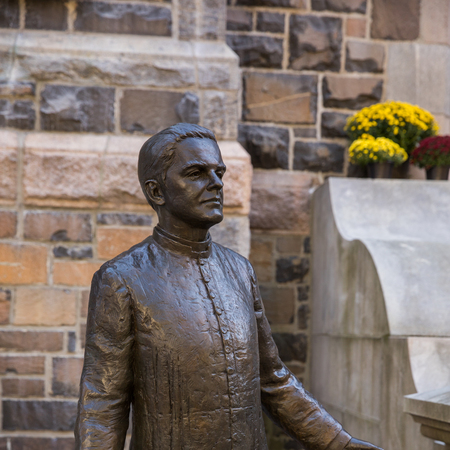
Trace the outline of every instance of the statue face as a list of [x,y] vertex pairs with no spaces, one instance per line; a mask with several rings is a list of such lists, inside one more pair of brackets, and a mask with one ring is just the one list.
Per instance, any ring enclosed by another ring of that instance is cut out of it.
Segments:
[[178,143],[173,163],[167,172],[165,184],[161,188],[164,199],[164,210],[172,216],[191,226],[202,228],[208,228],[217,223],[221,222],[223,218],[223,185],[222,178],[226,169],[218,145],[210,139],[188,138]]

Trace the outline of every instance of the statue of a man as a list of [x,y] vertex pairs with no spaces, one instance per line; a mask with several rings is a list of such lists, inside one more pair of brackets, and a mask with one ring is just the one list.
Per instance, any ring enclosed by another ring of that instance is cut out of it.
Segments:
[[211,241],[208,229],[223,219],[223,176],[226,169],[213,132],[197,125],[177,124],[156,134],[145,143],[140,152],[138,168],[139,181],[150,205],[156,210],[159,222],[151,236],[102,266],[93,278],[89,306],[84,367],[82,375],[78,417],[75,432],[77,449],[122,450],[125,441],[130,408],[132,404],[132,450],[266,450],[267,445],[262,414],[263,410],[288,433],[311,450],[378,449],[370,444],[354,439],[306,392],[301,384],[280,360],[262,304],[253,267],[245,258]]

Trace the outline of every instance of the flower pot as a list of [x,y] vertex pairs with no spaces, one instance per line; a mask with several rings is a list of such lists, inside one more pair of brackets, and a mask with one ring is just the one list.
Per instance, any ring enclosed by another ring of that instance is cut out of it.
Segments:
[[368,174],[370,178],[392,178],[393,169],[394,167],[394,163],[390,162],[383,162],[381,163],[371,163],[367,165],[368,170]]
[[448,180],[449,176],[449,172],[450,166],[437,166],[426,169],[426,178],[429,180]]
[[393,178],[403,179],[407,179],[408,177],[409,170],[410,164],[410,159],[408,158],[405,162],[394,168],[393,173]]

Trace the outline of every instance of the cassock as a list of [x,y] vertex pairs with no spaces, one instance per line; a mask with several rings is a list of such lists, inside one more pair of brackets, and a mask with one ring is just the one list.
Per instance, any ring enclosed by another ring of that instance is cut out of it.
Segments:
[[207,239],[203,242],[190,242],[169,234],[157,225],[152,236],[102,266],[93,277],[89,305],[84,364],[75,434],[77,449],[122,450],[129,422],[129,411],[132,404],[132,450],[268,450],[262,414],[263,410],[289,434],[312,450],[342,450],[352,437],[304,390],[302,385],[280,360],[262,304],[253,267],[244,257]]

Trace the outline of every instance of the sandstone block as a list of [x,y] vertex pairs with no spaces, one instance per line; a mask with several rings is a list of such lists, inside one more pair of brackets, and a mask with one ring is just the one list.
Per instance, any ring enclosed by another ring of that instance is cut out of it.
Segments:
[[101,263],[81,261],[55,261],[53,272],[53,280],[54,284],[59,284],[71,286],[90,286],[92,278],[94,274],[100,267]]
[[132,214],[124,213],[101,213],[97,215],[97,223],[103,225],[128,226],[145,226],[149,227],[152,226],[154,217],[153,215]]
[[276,281],[279,283],[294,282],[302,282],[309,271],[309,258],[301,258],[297,256],[292,256],[288,257],[279,258],[276,262]]
[[248,218],[244,216],[230,216],[225,214],[224,220],[219,224],[211,228],[210,232],[213,240],[218,243],[235,251],[245,257],[248,258],[250,247],[250,231]]
[[255,170],[252,187],[252,193],[250,219],[251,228],[255,229],[276,230],[292,230],[301,233],[308,234],[310,227],[309,223],[310,217],[310,201],[311,191],[316,182],[315,177],[311,174],[307,173],[280,171],[271,171]]
[[236,52],[240,59],[240,66],[245,67],[281,68],[283,56],[283,43],[282,39],[276,38],[269,36],[237,35],[227,35],[226,41],[229,46]]
[[76,310],[76,292],[67,290],[55,289],[37,289],[21,287],[16,290],[15,310],[13,323],[17,325],[45,325],[50,326],[71,325],[75,325],[77,317]]
[[200,118],[199,107],[199,99],[197,95],[191,92],[186,92],[181,99],[179,103],[176,104],[175,110],[181,122],[186,123],[199,123]]
[[227,25],[226,23],[227,30],[234,31],[252,31],[252,12],[240,9],[227,8]]
[[6,82],[0,82],[0,96],[13,96],[18,97],[27,96],[31,96],[35,94],[35,83],[29,82],[25,82],[10,81]]
[[3,408],[3,429],[8,431],[19,430],[40,430],[63,431],[72,431],[75,424],[77,405],[76,401],[22,401],[4,400],[2,404]]
[[366,36],[366,32],[367,20],[363,18],[348,17],[347,19],[346,26],[346,35],[350,37],[359,37],[363,38]]
[[137,90],[125,90],[121,102],[121,126],[123,130],[131,132],[138,131],[144,133],[153,134],[163,129],[180,121],[176,108],[183,98],[183,93],[167,91]]
[[79,393],[80,378],[83,366],[83,358],[59,358],[53,358],[53,368],[52,389],[53,395],[61,395],[67,397],[78,397]]
[[37,351],[54,352],[63,350],[63,332],[37,331],[16,331],[0,330],[0,348],[3,351],[26,351],[24,352]]
[[75,30],[80,31],[145,35],[162,36],[171,36],[171,27],[172,23],[171,12],[168,8],[154,6],[143,3],[109,3],[97,1],[85,1],[77,3],[77,17],[74,24]]
[[378,78],[357,78],[341,76],[325,76],[323,80],[323,95],[325,107],[332,107],[354,109],[359,109],[371,105],[380,101],[382,96],[382,91],[383,81]]
[[307,138],[316,138],[317,136],[317,131],[315,127],[296,127],[298,128],[294,128],[294,137]]
[[97,231],[98,253],[98,257],[102,259],[110,259],[129,249],[129,248],[145,239],[152,233],[152,229],[146,228],[127,227],[121,228],[104,228],[100,227]]
[[32,101],[21,100],[12,102],[5,99],[0,99],[0,127],[8,127],[26,130],[30,130],[34,128],[35,120],[35,116],[34,105]]
[[13,437],[10,438],[12,450],[73,450],[75,445],[74,438],[66,438],[34,437]]
[[291,287],[268,287],[263,285],[259,288],[264,305],[266,314],[270,324],[275,325],[283,325],[292,324],[294,320],[294,310],[295,300],[294,289]]
[[86,331],[86,324],[80,324],[80,344],[82,349],[86,348],[85,347]]
[[296,141],[294,148],[294,170],[303,170],[342,173],[343,170],[345,147],[339,144],[320,142],[308,142]]
[[236,4],[244,6],[260,6],[279,7],[283,7],[299,9],[306,9],[306,0],[237,0]]
[[81,298],[80,315],[82,318],[86,318],[87,316],[89,300],[90,291],[89,290],[85,290],[81,292]]
[[17,221],[17,213],[13,211],[0,211],[0,238],[9,238],[14,237],[16,233]]
[[276,239],[276,248],[279,253],[300,254],[302,249],[302,237],[297,235],[284,235],[286,236],[281,236]]
[[45,366],[45,356],[10,356],[2,355],[0,358],[0,374],[14,374],[19,375],[44,374]]
[[255,236],[252,236],[251,243],[251,247],[250,252],[249,259],[252,264],[256,274],[259,282],[268,282],[273,281],[272,255],[273,253],[273,243],[270,241],[264,240]]
[[344,130],[347,118],[350,116],[349,114],[332,112],[322,112],[321,127],[321,131],[322,137],[333,137],[344,138],[348,136]]
[[40,211],[26,211],[24,215],[24,235],[25,239],[44,241],[92,241],[92,235],[91,214],[70,213],[51,211],[52,212]]
[[68,338],[67,351],[70,353],[75,353],[76,349],[76,345],[77,341],[76,336],[76,332],[72,331],[69,331],[68,334]]
[[284,33],[285,25],[285,16],[284,14],[268,12],[258,12],[257,17],[257,25],[256,27],[258,31],[280,33]]
[[24,177],[23,181],[25,201],[27,204],[67,206],[74,206],[78,208],[97,206],[99,199],[99,186],[101,162],[101,155],[95,154],[74,153],[65,151],[43,152],[30,150],[26,152],[24,159]]
[[254,125],[239,125],[239,130],[238,139],[242,146],[247,150],[251,157],[253,167],[266,169],[279,168],[288,169],[289,135],[288,129],[282,128],[258,126]]
[[93,250],[91,246],[74,247],[58,246],[53,248],[53,253],[54,257],[59,258],[84,259],[88,259],[93,258]]
[[115,92],[114,88],[96,87],[87,87],[56,85],[46,85],[44,89],[41,93],[41,103],[40,107],[41,117],[41,129],[49,131],[62,131],[95,132],[99,133],[111,131],[114,131],[114,102]]
[[213,89],[236,90],[240,88],[240,72],[236,66],[223,63],[212,63],[199,61],[198,66],[198,80],[200,88]]
[[211,0],[202,3],[200,17],[198,32],[198,38],[201,40],[223,40],[225,36],[226,8],[226,4],[221,0]]
[[307,339],[306,335],[302,334],[297,335],[289,333],[273,333],[273,337],[277,346],[279,350],[280,358],[284,361],[295,361],[306,362],[307,356]]
[[5,284],[19,284],[46,283],[47,279],[47,250],[45,247],[31,244],[14,244],[0,243],[0,261],[2,261],[0,268],[0,283]]
[[312,9],[319,11],[328,10],[338,12],[353,12],[365,14],[367,6],[367,0],[312,0]]
[[420,16],[420,34],[426,43],[440,44],[450,44],[450,3],[446,0],[429,0],[421,3]]
[[230,140],[236,139],[237,135],[237,126],[239,107],[238,101],[235,93],[222,92],[218,91],[204,91],[202,96],[203,116],[203,126],[210,129],[214,132],[217,139]]
[[17,0],[4,0],[2,3],[2,8],[0,8],[0,28],[19,28],[19,18],[20,14],[19,1]]
[[9,301],[0,301],[0,324],[9,324],[10,322],[10,316],[11,302]]
[[404,40],[414,40],[419,37],[420,25],[420,0],[398,0],[394,2],[387,0],[373,0],[372,9],[371,37],[377,39]]
[[26,398],[27,397],[44,397],[45,387],[44,380],[32,379],[22,379],[6,378],[2,380],[2,395],[7,398],[10,397]]
[[136,174],[137,168],[137,156],[114,155],[110,154],[105,157],[103,165],[103,177],[101,189],[101,197],[104,207],[118,207],[122,208],[128,204],[147,205],[147,202],[143,194]]
[[297,15],[293,14],[290,18],[290,31],[289,40],[290,56],[289,63],[291,68],[297,70],[306,70],[304,69],[340,71],[340,59],[342,39],[342,20],[337,18],[318,16],[311,16]]
[[379,44],[361,42],[359,41],[348,41],[346,49],[346,62],[345,67],[347,71],[354,72],[373,72],[378,73],[383,72],[384,68],[385,53],[384,46]]
[[62,31],[67,29],[67,9],[65,3],[58,0],[47,0],[43,2],[28,0],[26,4],[25,27],[29,29],[56,30]]
[[269,121],[285,123],[315,123],[316,118],[317,98],[317,77],[312,75],[301,75],[266,73],[246,73],[244,76],[244,101],[243,116],[245,120],[264,121]]

